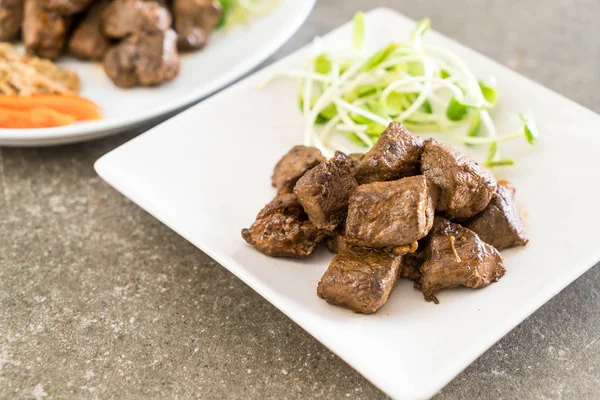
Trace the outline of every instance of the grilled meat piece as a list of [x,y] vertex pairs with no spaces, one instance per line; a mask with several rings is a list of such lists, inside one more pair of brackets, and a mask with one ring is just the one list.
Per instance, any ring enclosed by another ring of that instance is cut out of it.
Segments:
[[409,280],[416,281],[421,277],[420,268],[424,261],[418,254],[408,254],[402,257],[401,273],[401,277]]
[[326,160],[317,148],[298,145],[292,148],[287,154],[282,157],[275,167],[272,179],[272,184],[277,190],[278,194],[292,193],[297,181],[308,171],[322,162]]
[[41,0],[41,4],[45,9],[53,11],[65,16],[69,16],[83,11],[87,9],[95,0]]
[[20,31],[23,18],[24,0],[0,0],[0,41],[9,41],[17,38]]
[[173,5],[173,14],[175,22],[175,28],[179,37],[178,45],[181,50],[190,50],[203,48],[207,43],[212,33],[220,20],[223,11],[220,2],[212,0],[174,0]]
[[351,172],[347,158],[343,153],[337,152],[333,158],[316,166],[301,177],[295,186],[294,191],[312,223],[321,229],[326,229],[332,231],[341,223],[348,206],[348,199],[358,185]]
[[319,282],[317,292],[319,296],[329,302],[352,310],[358,313],[370,314],[375,312],[385,304],[398,279],[402,257],[391,253],[362,248],[344,249],[335,256],[327,270]]
[[41,0],[25,0],[24,15],[22,33],[24,42],[28,53],[52,60],[57,59],[61,54],[65,44],[70,23],[70,19],[61,15],[57,12],[48,10],[43,7]]
[[275,257],[305,257],[311,254],[318,243],[324,239],[326,233],[320,230],[311,223],[294,194],[284,194],[277,197],[263,208],[250,228],[242,230],[242,236],[246,242],[253,246],[264,254]]
[[500,182],[497,187],[496,193],[484,211],[477,215],[465,225],[469,229],[477,233],[482,240],[500,250],[511,247],[520,246],[525,246],[529,241],[525,236],[523,226],[514,201],[514,188],[507,182]]
[[348,160],[351,172],[354,175],[356,172],[360,163],[364,157],[364,154],[360,153],[352,153],[347,156],[347,160]]
[[483,288],[500,279],[504,274],[503,260],[499,252],[493,247],[482,241],[475,232],[437,216],[429,238],[429,243],[426,249],[426,260],[420,268],[421,277],[414,285],[421,289],[426,300],[438,303],[435,293],[445,289],[461,286],[472,288]]
[[422,151],[423,138],[410,134],[402,124],[398,122],[392,122],[382,134],[375,145],[364,157],[358,167],[355,176],[357,180],[360,184],[372,183],[372,182],[396,180],[401,178],[419,174],[420,162]]
[[110,49],[104,58],[104,67],[107,74],[116,85],[125,88],[137,86],[155,86],[172,79],[178,74],[180,62],[176,46],[177,35],[173,30],[150,33],[142,32],[134,34]]
[[109,0],[104,0],[92,5],[74,31],[69,41],[68,45],[70,52],[80,59],[89,60],[102,60],[109,49],[111,44],[110,40],[102,33],[102,17],[104,12],[110,4]]
[[440,188],[440,197],[436,211],[445,212],[449,219],[466,219],[472,217],[485,209],[495,192],[496,182],[490,170],[479,165],[469,157],[450,146],[440,143],[433,139],[427,139],[424,144],[424,148],[421,161],[423,174],[436,185]]
[[390,182],[377,182],[360,186],[350,198],[346,228],[347,241],[353,245],[374,248],[385,248],[390,249],[410,244],[426,236],[433,224],[437,195],[435,187],[429,184],[426,178],[421,175]]
[[346,240],[344,231],[339,229],[331,236],[327,237],[326,242],[325,241],[327,247],[332,253],[337,254],[349,248],[350,248]]
[[172,25],[172,19],[171,14],[167,8],[156,1],[132,0],[115,0],[108,6],[103,15],[103,32],[107,37],[116,39],[123,38],[131,34],[138,32],[154,33],[166,31],[170,29]]

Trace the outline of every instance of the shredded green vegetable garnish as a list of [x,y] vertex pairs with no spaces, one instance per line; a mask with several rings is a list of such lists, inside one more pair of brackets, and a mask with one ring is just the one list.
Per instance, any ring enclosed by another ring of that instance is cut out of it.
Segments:
[[416,133],[443,133],[468,145],[486,145],[490,146],[485,164],[489,166],[512,165],[513,161],[507,158],[499,158],[498,143],[525,137],[530,144],[534,144],[539,136],[532,115],[520,114],[524,126],[515,132],[499,136],[489,112],[497,103],[499,96],[493,80],[478,80],[460,56],[445,48],[423,42],[423,37],[430,28],[430,21],[426,19],[417,22],[408,42],[394,42],[367,56],[362,50],[365,39],[365,21],[362,12],[354,17],[354,27],[352,41],[354,51],[343,57],[322,51],[320,40],[315,40],[315,55],[304,69],[280,71],[277,75],[297,78],[301,107],[305,121],[304,141],[306,145],[316,146],[327,156],[331,156],[336,150],[351,151],[331,142],[336,135],[343,135],[366,150],[373,146],[390,121],[400,121],[410,130]]
[[276,7],[279,0],[216,0],[221,4],[223,11],[218,27],[226,29],[237,24],[246,23],[252,19],[252,18],[266,14]]

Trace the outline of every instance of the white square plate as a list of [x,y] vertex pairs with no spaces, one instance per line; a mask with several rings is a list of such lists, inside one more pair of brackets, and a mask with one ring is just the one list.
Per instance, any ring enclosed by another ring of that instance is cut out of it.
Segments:
[[[466,59],[478,75],[494,74],[502,97],[497,114],[501,116],[529,109],[536,115],[542,138],[536,147],[518,142],[506,150],[517,162],[516,166],[502,170],[502,177],[513,182],[517,189],[517,199],[524,210],[526,228],[531,242],[527,247],[503,252],[508,273],[501,281],[483,290],[458,289],[439,294],[440,306],[425,302],[421,293],[402,280],[380,313],[369,316],[357,315],[330,305],[316,296],[316,285],[332,257],[324,250],[305,261],[269,258],[257,252],[241,239],[240,230],[250,225],[258,212],[275,194],[269,182],[274,164],[292,146],[302,141],[301,115],[298,109],[295,82],[281,80],[260,91],[256,85],[279,68],[302,65],[311,51],[304,49],[207,100],[115,150],[97,162],[96,169],[106,181],[226,267],[390,396],[405,399],[418,399],[431,397],[494,343],[562,289],[600,260],[597,227],[600,223],[599,200],[600,142],[600,116],[433,31],[424,40],[448,47]],[[414,22],[390,10],[378,9],[367,15],[367,48],[373,50],[395,39],[408,37]],[[347,46],[352,28],[349,24],[323,37],[325,47]],[[499,117],[499,126],[508,122]]]

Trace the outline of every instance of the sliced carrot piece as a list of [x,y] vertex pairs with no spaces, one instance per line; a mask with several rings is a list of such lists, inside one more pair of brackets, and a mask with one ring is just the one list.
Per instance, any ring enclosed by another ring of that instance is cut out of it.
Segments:
[[29,110],[35,108],[49,108],[63,114],[68,114],[74,116],[78,121],[89,120],[96,120],[102,118],[101,110],[96,104],[89,100],[81,97],[69,95],[60,95],[51,94],[47,95],[21,96],[0,96],[0,107],[7,109],[20,110]]
[[61,113],[53,109],[40,107],[27,110],[17,110],[0,107],[0,128],[26,129],[31,128],[45,128],[63,126],[71,124],[76,121],[76,117],[68,114]]

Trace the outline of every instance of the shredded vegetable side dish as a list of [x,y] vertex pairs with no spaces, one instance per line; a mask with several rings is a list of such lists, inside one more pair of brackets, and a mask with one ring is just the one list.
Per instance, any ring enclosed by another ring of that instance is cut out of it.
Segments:
[[366,150],[372,148],[387,125],[393,121],[401,122],[412,132],[442,133],[469,145],[488,145],[489,149],[485,166],[513,165],[513,159],[499,156],[499,143],[522,138],[534,145],[539,135],[533,117],[526,113],[520,115],[523,125],[508,133],[499,133],[489,111],[498,103],[499,95],[493,78],[485,80],[478,79],[463,58],[446,48],[424,42],[423,38],[430,27],[429,19],[419,21],[407,41],[392,42],[372,54],[366,54],[363,45],[365,34],[364,14],[358,13],[354,16],[353,49],[342,56],[326,51],[318,38],[314,42],[314,57],[301,69],[290,69],[279,71],[277,76],[297,78],[300,107],[304,116],[304,145],[317,147],[328,157],[338,150],[349,153],[349,149],[331,143],[335,135],[344,135]]

